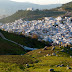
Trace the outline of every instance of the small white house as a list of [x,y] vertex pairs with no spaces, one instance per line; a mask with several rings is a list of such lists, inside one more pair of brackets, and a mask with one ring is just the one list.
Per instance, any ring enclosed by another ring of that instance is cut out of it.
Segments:
[[35,9],[31,8],[27,8],[27,11],[33,11]]
[[61,21],[62,19],[61,15],[60,17],[59,15],[56,19],[56,20]]

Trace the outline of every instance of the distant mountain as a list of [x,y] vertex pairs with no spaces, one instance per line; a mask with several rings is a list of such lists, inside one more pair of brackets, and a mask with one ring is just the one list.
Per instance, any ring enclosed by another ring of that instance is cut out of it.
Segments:
[[15,2],[7,0],[0,0],[0,15],[8,14],[12,14],[16,12],[18,10],[22,10],[20,9],[25,10],[26,8],[33,7],[35,9],[49,9],[59,7],[61,6],[61,4],[57,4],[45,5],[40,5],[26,2],[22,2],[18,3],[20,2]]

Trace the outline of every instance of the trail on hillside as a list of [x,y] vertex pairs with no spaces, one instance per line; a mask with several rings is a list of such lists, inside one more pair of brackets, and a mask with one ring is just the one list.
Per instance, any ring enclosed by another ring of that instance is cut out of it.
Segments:
[[0,31],[0,35],[3,39],[13,43],[25,49],[26,50],[32,50],[30,51],[35,50],[38,48],[30,48],[25,46],[13,41],[6,38],[5,37]]

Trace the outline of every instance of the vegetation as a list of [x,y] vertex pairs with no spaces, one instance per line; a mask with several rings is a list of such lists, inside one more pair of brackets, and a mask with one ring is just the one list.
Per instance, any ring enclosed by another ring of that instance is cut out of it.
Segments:
[[60,7],[58,7],[50,10],[54,10],[58,11],[60,8],[62,10],[71,12],[72,10],[72,2],[71,2],[64,4]]
[[72,11],[72,2],[68,2],[70,3],[63,4],[62,7],[64,9],[67,11]]
[[[46,10],[38,10],[38,9],[34,11],[30,11],[22,10],[18,10],[17,12],[10,16],[2,19],[1,18],[0,22],[5,23],[14,22],[14,21],[19,19],[22,18],[24,20],[35,20],[40,19],[44,17],[55,17],[60,15],[64,15],[66,12],[67,11],[72,12],[72,2],[70,2],[65,4],[64,4],[60,7],[49,10],[45,9]],[[59,10],[61,7],[63,10],[64,11]]]
[[33,40],[31,37],[27,37],[22,35],[18,35],[16,34],[10,33],[3,31],[0,30],[7,39],[12,40],[18,43],[28,47],[35,48],[43,48],[45,45],[50,46],[50,43],[49,42],[41,41],[43,42],[36,40],[38,39],[33,38]]
[[25,67],[24,69],[26,63],[32,63],[30,64],[34,63],[34,60],[30,58],[32,57],[27,56],[15,55],[1,55],[0,58],[0,71],[3,72],[24,72]]
[[60,7],[58,7],[50,10],[55,11],[65,11],[67,12],[63,15],[61,16],[66,17],[64,16],[69,17],[71,17],[72,15],[72,2],[71,2],[64,4]]
[[[68,51],[67,50],[69,47],[67,48],[63,47],[59,48],[59,46],[55,46],[56,49],[53,51],[50,49],[53,47],[48,47],[47,50],[44,50],[40,49],[35,51],[29,52],[25,55],[31,55],[29,56],[35,57],[35,60],[36,58],[39,62],[38,63],[34,63],[33,66],[34,67],[26,68],[25,71],[29,70],[27,71],[32,72],[32,71],[37,72],[49,72],[47,71],[51,68],[54,69],[55,72],[71,72],[72,70],[72,68],[71,70],[67,70],[67,67],[65,66],[69,65],[71,67],[72,67],[72,58],[71,60],[70,55],[72,55],[72,52],[69,48],[69,53],[67,54]],[[59,55],[57,56],[45,56],[48,54],[53,54],[51,53],[56,53],[56,55]],[[61,65],[61,64],[65,65],[62,67],[56,67],[56,65]],[[65,51],[66,52],[61,52],[62,49],[66,50]],[[41,51],[41,53],[38,52]],[[59,51],[59,53],[56,52]]]
[[25,53],[24,49],[10,42],[6,41],[0,37],[0,55],[14,55],[25,54]]
[[[59,46],[55,46],[55,50],[52,50],[52,46],[51,47],[47,47],[47,49],[46,50],[43,50],[43,49],[38,49],[38,50],[31,51],[25,54],[24,54],[25,52],[22,48],[14,44],[4,40],[0,37],[0,54],[8,54],[8,55],[0,55],[0,72],[48,72],[49,69],[51,68],[54,69],[55,72],[71,72],[72,71],[72,69],[67,69],[67,66],[71,67],[72,68],[72,58],[69,57],[72,56],[72,50],[70,50],[70,47],[72,47],[72,45],[66,47],[64,47],[63,46],[61,48]],[[5,23],[5,22],[11,22],[17,19],[19,19],[19,18],[23,18],[24,20],[32,20],[32,19],[38,19],[38,18],[41,18],[46,16],[56,16],[56,15],[61,15],[64,14],[65,12],[59,12],[59,11],[54,12],[54,11],[48,11],[49,10],[39,11],[37,10],[37,11],[23,11],[23,10],[20,10],[11,16],[1,20],[0,20],[0,22],[4,22]],[[34,38],[37,38],[37,36],[36,35],[33,35],[33,39],[29,37],[26,37],[22,35],[16,35],[16,34],[8,33],[8,32],[5,32],[0,30],[4,35],[7,38],[11,40],[12,40],[18,43],[25,45],[25,46],[28,46],[28,47],[37,47],[37,48],[43,48],[45,45],[48,45],[49,46],[49,43],[41,42],[40,41],[37,41],[37,39]],[[65,4],[62,7],[65,8],[65,10],[71,11],[71,9],[69,9],[69,8],[71,8],[71,1],[70,4],[67,4],[67,5]],[[24,54],[24,55],[9,55],[9,54]],[[56,53],[57,56],[53,56],[51,55],[52,53]],[[61,67],[59,66],[57,67],[57,65],[60,65],[63,64],[64,66]],[[47,54],[50,54],[51,56],[46,56]],[[27,67],[26,64],[29,64],[29,66]],[[64,52],[61,51],[63,48]],[[66,9],[65,6],[67,6]],[[67,7],[69,7],[68,9]],[[69,6],[70,5],[70,7]]]
[[[51,47],[47,47],[47,48],[46,50],[40,49],[32,51],[29,52],[23,55],[0,55],[0,71],[3,72],[49,72],[47,71],[51,68],[54,69],[55,72],[71,72],[72,70],[72,69],[67,69],[67,65],[72,68],[72,58],[69,57],[72,56],[72,50],[70,50],[70,47],[72,47],[72,45],[65,47],[62,46],[60,49],[59,46],[55,46],[55,50],[53,52],[52,50],[52,45]],[[3,54],[21,54],[25,53],[22,48],[20,48],[16,45],[12,43],[6,41],[1,38],[0,39],[0,50],[1,48],[0,53]],[[20,38],[17,37],[23,37],[23,38],[25,37],[20,35],[18,36],[15,34],[8,33],[3,31],[1,31],[5,36],[13,39],[14,38],[17,42],[16,38],[17,40],[17,38],[21,40]],[[48,54],[53,54],[51,53],[56,53],[57,56],[45,56]],[[61,65],[62,64],[65,66],[59,67],[61,66],[57,67],[57,65]],[[30,64],[29,65],[27,68],[26,64]],[[64,52],[60,51],[63,49],[64,49]]]
[[[72,46],[70,46],[67,48],[63,47],[59,48],[59,46],[55,46],[56,49],[53,51],[52,50],[51,51],[52,47],[48,47],[47,50],[40,49],[32,51],[29,52],[24,55],[9,55],[11,56],[5,55],[7,56],[3,55],[5,56],[0,56],[0,71],[3,72],[49,72],[47,71],[51,68],[54,69],[55,72],[71,72],[72,70],[72,69],[67,69],[67,67],[65,66],[69,65],[69,67],[72,67],[72,58],[70,58],[70,55],[72,55],[72,51],[68,48],[70,47]],[[44,56],[47,54],[52,54],[53,52],[57,53],[55,54],[59,56]],[[61,64],[65,65],[61,67],[56,67],[56,65],[61,65]],[[65,52],[61,52],[62,49],[66,50],[65,51]],[[29,64],[29,67],[26,67],[26,64]],[[69,50],[69,53],[66,53],[68,52],[67,49]],[[41,53],[38,52],[41,51]],[[59,53],[56,52],[59,51]]]
[[54,17],[65,14],[64,10],[63,12],[59,11],[54,11],[50,10],[52,11],[48,10],[40,10],[30,11],[22,10],[18,10],[16,13],[6,18],[1,19],[0,22],[4,23],[13,22],[16,20],[20,19],[21,18],[24,20],[36,20],[43,17],[49,17],[54,16],[52,17],[56,16]]

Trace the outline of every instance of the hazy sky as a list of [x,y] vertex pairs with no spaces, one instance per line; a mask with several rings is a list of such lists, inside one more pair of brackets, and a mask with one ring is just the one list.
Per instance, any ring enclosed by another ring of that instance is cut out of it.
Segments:
[[37,4],[57,4],[62,3],[60,4],[66,3],[72,1],[72,0],[12,0],[10,1],[22,2],[29,2]]

